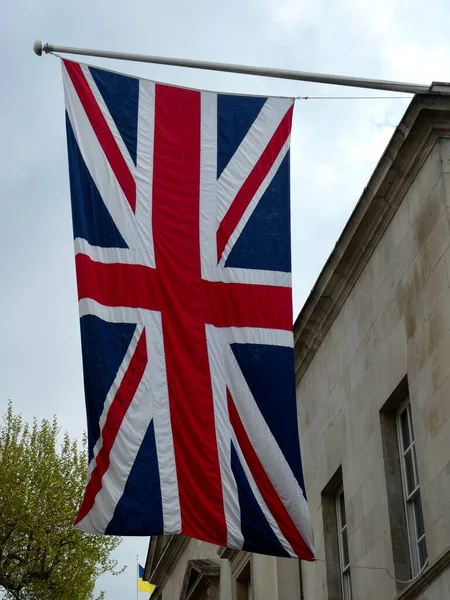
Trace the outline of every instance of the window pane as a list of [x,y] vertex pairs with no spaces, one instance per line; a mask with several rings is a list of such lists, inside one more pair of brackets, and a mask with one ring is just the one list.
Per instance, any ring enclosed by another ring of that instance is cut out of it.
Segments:
[[413,428],[412,417],[410,406],[409,404],[407,408],[408,416],[409,428],[411,440],[411,442],[412,444],[415,440],[414,432]]
[[343,561],[345,567],[349,564],[349,554],[348,543],[347,528],[345,528],[342,532],[342,537]]
[[402,437],[403,447],[403,451],[407,449],[410,446],[411,442],[409,423],[408,414],[408,407],[400,414],[400,421]]
[[424,529],[423,516],[421,505],[421,500],[419,494],[414,500],[415,519],[416,525],[417,539],[420,539],[425,533]]
[[404,460],[406,480],[407,493],[408,497],[414,490],[417,487],[415,477],[415,473],[413,461],[413,454],[411,449],[404,455]]
[[340,492],[338,502],[339,502],[340,518],[340,528],[342,529],[346,524],[345,503],[344,498],[344,494]]
[[343,600],[351,600],[352,597],[351,592],[351,581],[350,572],[347,573],[342,576],[343,592]]
[[421,570],[424,566],[426,562],[427,558],[427,554],[426,541],[424,536],[418,543],[419,565],[419,569]]

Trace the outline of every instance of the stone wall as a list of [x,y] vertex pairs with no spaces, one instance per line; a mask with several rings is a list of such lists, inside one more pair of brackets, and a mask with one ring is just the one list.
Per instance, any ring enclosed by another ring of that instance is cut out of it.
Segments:
[[[322,501],[322,493],[340,467],[346,501],[350,557],[353,564],[384,567],[394,574],[394,564],[390,528],[380,418],[380,412],[407,374],[416,441],[419,478],[421,489],[429,559],[431,564],[450,544],[450,252],[450,139],[440,139],[434,146],[411,185],[393,218],[300,381],[297,389],[302,451],[308,498],[316,539],[316,557],[325,559]],[[353,597],[366,599],[395,598],[400,590],[395,582],[383,571],[352,569]],[[306,600],[327,599],[327,581],[325,564],[303,565]],[[442,598],[428,590],[426,599]]]
[[236,600],[236,576],[244,564],[250,559],[253,600],[296,600],[300,598],[300,585],[298,560],[277,558],[259,555],[248,555],[240,552],[228,551],[223,559],[219,556],[220,550],[215,546],[194,540],[190,540],[183,552],[162,591],[162,600],[179,600],[189,560],[194,559],[199,560],[208,559],[220,566],[220,585],[215,600]]
[[179,598],[189,559],[208,559],[213,561],[219,563],[219,558],[217,554],[217,547],[213,545],[191,539],[187,545],[186,548],[178,561],[170,577],[166,583],[162,591],[162,600],[178,600]]

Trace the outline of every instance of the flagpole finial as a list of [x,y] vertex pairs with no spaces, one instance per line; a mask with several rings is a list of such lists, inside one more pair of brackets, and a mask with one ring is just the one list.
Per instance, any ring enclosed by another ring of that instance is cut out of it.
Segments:
[[41,56],[44,46],[44,44],[42,40],[36,40],[33,45],[33,49],[36,55]]

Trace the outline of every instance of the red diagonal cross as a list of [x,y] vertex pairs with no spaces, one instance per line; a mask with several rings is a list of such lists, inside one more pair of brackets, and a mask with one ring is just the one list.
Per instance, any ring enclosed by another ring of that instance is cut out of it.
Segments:
[[[210,282],[202,279],[200,259],[199,209],[200,155],[200,92],[156,85],[152,211],[153,229],[156,269],[138,265],[97,263],[81,253],[76,256],[76,263],[79,299],[90,298],[106,306],[125,306],[161,311],[172,430],[176,463],[182,524],[182,533],[220,545],[226,545],[227,537],[216,436],[210,371],[208,359],[205,323],[221,327],[259,327],[288,330],[292,328],[291,289],[284,287]],[[101,476],[92,474],[78,521],[90,511],[101,484]],[[82,103],[89,117],[88,101]],[[98,455],[96,463],[104,464]]]

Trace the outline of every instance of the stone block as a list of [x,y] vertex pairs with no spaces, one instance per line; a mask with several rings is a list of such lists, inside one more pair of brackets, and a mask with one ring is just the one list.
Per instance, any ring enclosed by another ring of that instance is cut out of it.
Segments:
[[404,304],[408,302],[410,303],[414,302],[418,295],[427,278],[429,273],[425,271],[420,255],[417,255],[401,279],[398,293],[400,294],[402,303]]
[[405,308],[404,319],[408,345],[407,346],[407,369],[408,377],[414,378],[419,371],[423,368],[429,356],[430,338],[430,330],[429,325],[425,320],[423,314],[423,307],[420,298],[412,299],[407,299],[404,306]]
[[224,559],[220,561],[220,587],[219,600],[232,600],[233,596],[233,579],[231,571],[231,564],[228,559]]
[[449,282],[447,273],[447,269],[445,257],[443,255],[440,260],[433,269],[425,283],[421,291],[421,296],[424,316],[426,319],[443,295],[449,288]]
[[386,503],[386,489],[385,478],[383,470],[383,464],[381,465],[376,465],[370,474],[366,477],[361,486],[361,494],[363,513],[363,518],[369,515],[376,506],[380,503]]
[[[349,464],[346,465],[347,469],[343,468],[344,488],[347,489],[346,482],[346,476],[350,480],[350,477],[356,478],[357,483],[359,488],[368,472],[371,472],[375,463],[383,464],[383,460],[381,436],[379,428],[369,439],[362,449],[357,454],[353,454],[353,456],[349,457]],[[346,475],[346,470],[351,471]]]
[[448,206],[450,209],[450,172],[445,171],[447,172],[443,172],[442,176],[444,181],[444,185],[447,208]]
[[367,371],[370,365],[367,350],[367,339],[366,344],[360,346],[358,352],[355,353],[348,366],[350,388],[350,392],[356,387]]
[[411,187],[405,199],[408,205],[408,211],[412,222],[415,217],[423,206],[424,200],[428,198],[436,183],[442,174],[442,167],[440,143],[437,142],[429,154]]
[[396,284],[399,281],[418,253],[419,248],[418,246],[416,230],[415,226],[410,226],[401,240],[396,240],[396,244],[392,246],[392,250],[390,254],[390,261],[392,266],[393,280]]
[[395,598],[397,594],[395,584],[384,569],[388,569],[393,573],[393,567],[385,539],[380,539],[372,548],[369,552],[359,557],[351,571],[353,598],[362,598],[370,600],[386,600],[391,598]]
[[364,542],[364,547],[359,555],[362,556],[366,553],[372,550],[373,547],[381,540],[383,540],[385,534],[389,529],[389,518],[387,504],[386,502],[378,502],[368,515],[364,517],[362,525]]
[[429,357],[428,362],[428,388],[431,395],[438,389],[445,379],[449,371],[450,359],[450,333],[447,334]]
[[[378,317],[380,313],[389,301],[392,296],[397,283],[396,277],[394,275],[393,266],[391,263],[387,263],[382,271],[372,292],[373,314],[374,318]],[[391,252],[395,252],[393,248]]]
[[[346,504],[346,512],[348,527],[349,535],[352,535],[362,523],[363,517],[363,510],[362,497],[361,486],[358,490],[349,497],[347,495]],[[347,492],[347,486],[346,489]]]
[[421,486],[421,497],[425,528],[428,555],[431,561],[439,555],[448,545],[448,539],[450,524],[446,519],[446,508],[449,504],[448,500],[450,491],[446,479],[445,472],[442,472],[425,486]]
[[326,579],[325,574],[324,576],[315,578],[305,590],[305,600],[328,600],[327,596]]
[[360,344],[366,336],[375,319],[374,317],[373,300],[373,295],[369,293],[366,297],[362,298],[357,308],[357,317],[358,329]]
[[390,224],[386,233],[389,238],[392,247],[397,247],[408,231],[411,227],[412,223],[408,210],[407,201],[403,201],[398,208]]
[[414,226],[416,230],[417,240],[419,248],[423,246],[431,233],[437,224],[439,219],[446,207],[446,200],[444,182],[443,177],[439,177],[430,194],[425,200],[414,221]]
[[442,168],[443,173],[450,173],[450,140],[446,138],[442,138],[439,142],[440,148],[440,153]]
[[449,442],[450,436],[450,421],[447,420],[438,431],[428,442],[425,446],[417,445],[417,460],[420,486],[424,488],[441,473],[448,477],[450,469],[450,446]]
[[414,413],[413,426],[416,433],[424,447],[427,445],[449,418],[450,408],[446,410],[446,407],[442,400],[441,386],[427,401],[421,410]]
[[290,600],[294,597],[295,598],[300,597],[299,562],[288,558],[276,558],[277,568],[278,595],[277,600]]
[[379,409],[393,392],[404,376],[407,371],[408,346],[404,319],[401,319],[381,346],[376,354],[373,358],[373,364],[374,380],[376,381],[377,403]]
[[448,248],[450,243],[450,215],[449,210],[447,207],[442,213],[437,223],[424,244],[421,249],[421,259],[424,270],[427,273],[431,272],[434,267]]
[[350,429],[349,434],[352,446],[352,450],[356,453],[360,451],[371,437],[378,425],[377,412],[377,387],[372,366],[369,363],[369,367],[349,397],[348,401],[349,407]]
[[351,531],[353,532],[349,532],[348,538],[350,563],[358,563],[361,557],[364,555],[366,546],[365,532],[364,529],[363,522]]
[[429,395],[427,367],[425,366],[416,374],[410,376],[408,371],[408,377],[409,395],[411,403],[415,405],[419,411],[427,403]]
[[344,341],[344,345],[346,348],[346,352],[339,352],[340,357],[340,373],[345,365],[344,356],[348,356],[347,360],[352,358],[356,352],[360,344],[358,325],[356,318],[355,320],[355,315],[353,312],[352,318],[346,321],[345,328],[343,329]]
[[450,290],[447,289],[429,315],[425,325],[428,329],[426,338],[428,342],[428,346],[427,350],[429,355],[431,355],[449,333],[450,327]]
[[263,600],[273,600],[273,598],[277,598],[278,590],[276,559],[275,557],[253,554],[252,557],[252,577],[254,597]]
[[364,267],[355,285],[354,291],[353,298],[364,298],[367,294],[371,293],[378,271],[376,262],[374,259],[375,254],[381,252],[378,246]]
[[403,314],[403,305],[399,300],[400,296],[398,286],[394,290],[388,302],[384,305],[371,330],[371,338],[370,342],[372,351],[376,351],[379,346],[383,344],[386,339],[397,325]]

